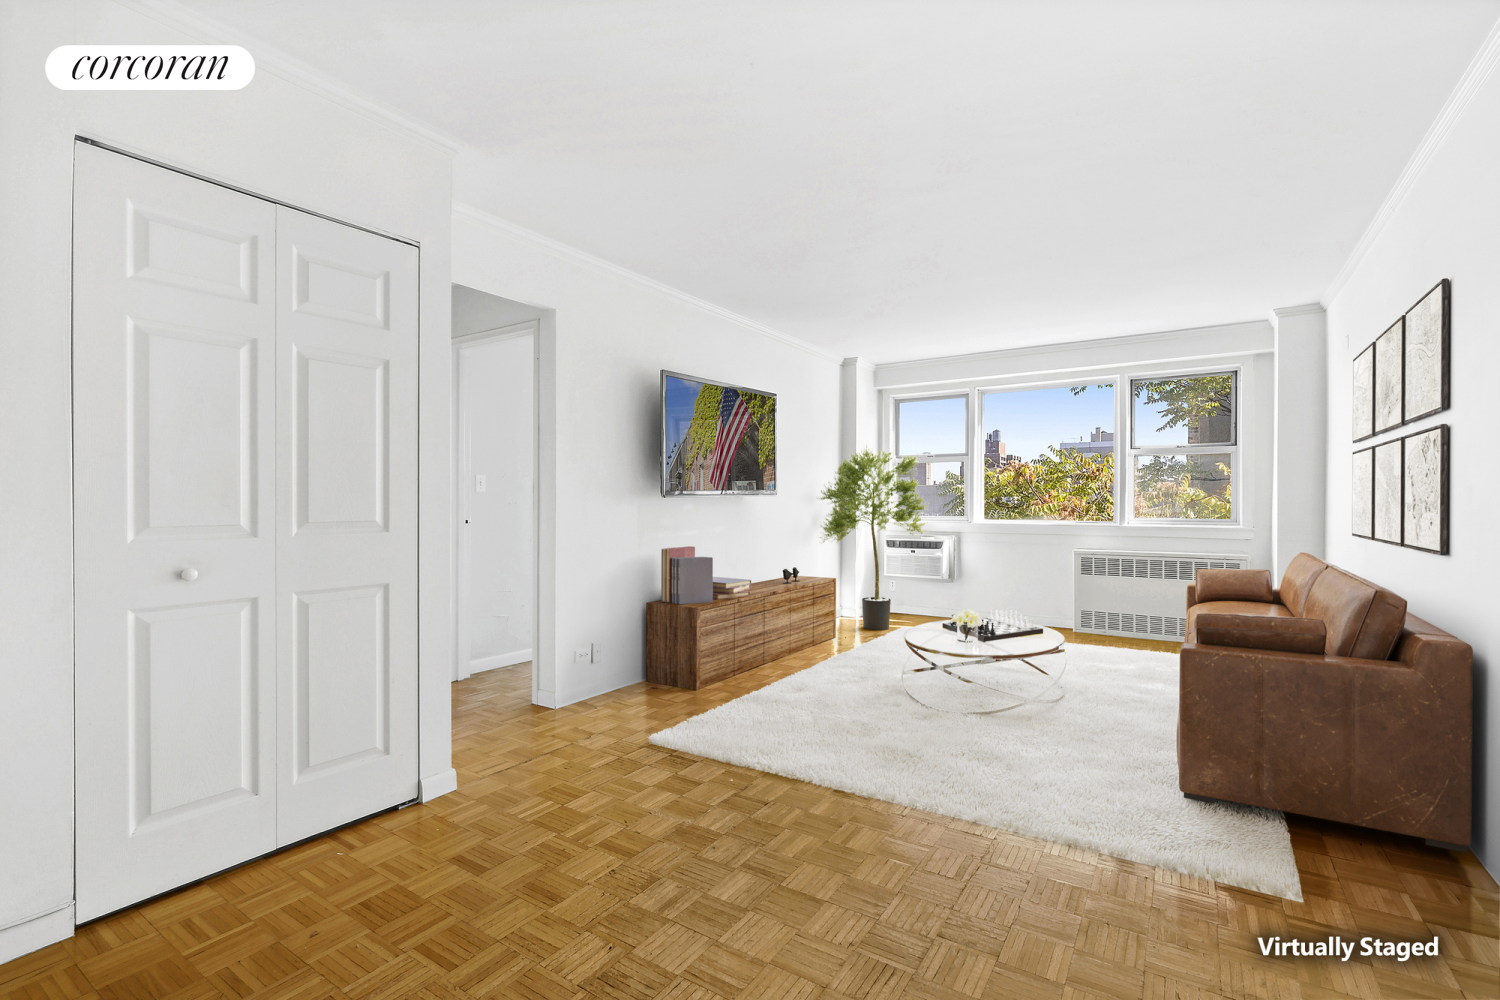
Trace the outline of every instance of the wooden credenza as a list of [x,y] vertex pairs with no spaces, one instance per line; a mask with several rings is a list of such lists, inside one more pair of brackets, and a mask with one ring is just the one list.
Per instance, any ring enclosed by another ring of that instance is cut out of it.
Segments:
[[646,673],[648,682],[690,689],[701,688],[836,636],[835,580],[831,578],[804,578],[794,583],[775,580],[753,583],[745,595],[699,604],[674,604],[658,601],[647,604]]

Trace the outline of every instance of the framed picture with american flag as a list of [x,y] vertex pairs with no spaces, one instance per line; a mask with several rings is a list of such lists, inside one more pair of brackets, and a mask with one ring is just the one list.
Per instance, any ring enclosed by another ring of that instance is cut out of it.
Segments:
[[664,370],[661,375],[662,431],[662,496],[737,494],[775,495],[776,489],[776,394],[703,379]]

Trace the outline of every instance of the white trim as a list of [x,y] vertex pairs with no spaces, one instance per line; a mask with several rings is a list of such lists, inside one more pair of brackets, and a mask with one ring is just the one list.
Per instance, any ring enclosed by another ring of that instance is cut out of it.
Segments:
[[[453,634],[452,681],[465,680],[474,673],[535,659],[532,649],[527,649],[524,656],[504,662],[488,663],[492,657],[464,661],[469,644],[469,624],[464,615],[469,554],[463,530],[472,470],[469,458],[469,428],[464,402],[461,359],[462,351],[495,342],[526,336],[533,336],[533,491],[532,496],[534,531],[532,559],[533,607],[532,634],[535,641],[540,634],[540,417],[540,363],[542,320],[538,318],[520,321],[451,338],[451,412],[454,483],[453,513],[454,533],[452,630]],[[536,703],[538,670],[532,669],[533,702]]]
[[419,784],[419,800],[424,803],[441,796],[457,790],[458,784],[456,769],[449,768],[433,775],[422,778]]
[[298,59],[250,35],[173,0],[113,0],[118,4],[200,40],[228,44],[238,44],[251,51],[258,71],[268,72],[435,150],[453,156],[466,148],[463,143],[409,116],[329,78]]
[[876,367],[874,363],[857,356],[855,357],[847,357],[841,360],[841,367],[854,367],[861,370],[869,371],[873,371]]
[[1314,302],[1293,306],[1272,309],[1273,316],[1279,319],[1325,312],[1324,306],[1319,302]]
[[[1005,376],[985,369],[987,364],[1067,352],[1078,352],[1088,355],[1101,348],[1118,349],[1162,343],[1180,342],[1187,338],[1237,331],[1248,333],[1271,333],[1267,320],[1248,320],[1214,325],[1074,341],[1062,341],[1009,349],[879,364],[874,367],[881,375],[912,374],[913,379],[903,382],[885,382],[876,386],[882,390],[893,390],[908,386],[937,385],[947,382],[966,382],[972,384],[984,379]],[[1186,360],[1202,360],[1273,352],[1275,346],[1268,342],[1264,346],[1254,347],[1232,345],[1230,349],[1206,352],[1195,348],[1187,353],[1165,357],[1155,356],[1139,363],[1172,364]],[[1121,362],[1106,361],[1043,369],[1018,369],[1018,374],[1040,375],[1109,370],[1120,366]],[[922,369],[961,363],[968,369],[982,373],[948,378],[916,378]]]
[[471,659],[469,663],[469,670],[470,674],[506,667],[531,661],[533,657],[533,652],[531,648],[516,651]]
[[1395,216],[1425,170],[1500,61],[1500,21],[1496,22],[1483,42],[1404,168],[1364,233],[1321,299],[1324,308],[1332,303]]
[[463,203],[453,202],[453,214],[456,219],[463,219],[557,257],[627,281],[816,356],[832,362],[842,363],[844,359],[831,352],[663,283]]
[[0,965],[55,943],[68,939],[74,935],[74,904],[71,900],[53,909],[24,918],[0,928]]

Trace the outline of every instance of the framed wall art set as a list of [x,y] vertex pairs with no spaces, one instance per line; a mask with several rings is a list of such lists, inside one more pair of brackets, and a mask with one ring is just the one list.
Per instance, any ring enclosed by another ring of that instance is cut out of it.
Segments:
[[[1450,404],[1450,281],[1445,278],[1353,359],[1352,437],[1357,442],[1446,410]],[[1353,452],[1351,470],[1351,532],[1356,536],[1444,555],[1448,553],[1449,425],[1439,424]]]

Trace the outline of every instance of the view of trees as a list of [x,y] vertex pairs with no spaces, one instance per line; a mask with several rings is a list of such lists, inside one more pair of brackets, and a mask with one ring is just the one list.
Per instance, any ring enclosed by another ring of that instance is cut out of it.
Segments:
[[[984,517],[991,519],[1045,519],[1087,521],[1111,521],[1114,517],[1114,459],[1112,455],[1087,454],[1050,446],[1048,453],[1030,462],[1012,463],[998,468],[991,466],[984,469]],[[951,472],[939,486],[939,492],[946,497],[945,514],[962,516],[965,512],[964,482]]]
[[[1081,521],[1113,521],[1114,515],[1115,456],[1083,453],[1066,447],[1048,446],[1047,453],[1030,460],[983,468],[984,517],[988,519],[1043,519]],[[1138,459],[1135,471],[1134,516],[1142,518],[1231,519],[1232,513],[1230,455],[1155,455]],[[1228,443],[1233,413],[1233,375],[1227,373],[1156,380],[1136,380],[1131,384],[1134,397],[1157,411],[1163,422],[1156,432],[1187,426],[1190,443]],[[937,486],[947,516],[963,516],[966,512],[965,481],[952,471]],[[1089,386],[1072,386],[1073,395],[1082,394]]]
[[[1186,458],[1158,455],[1139,463],[1136,470],[1135,513],[1136,517],[1207,519],[1230,519],[1232,515],[1230,469],[1227,463],[1211,460],[1222,456],[1190,456]],[[1204,486],[1217,487],[1206,491]]]

